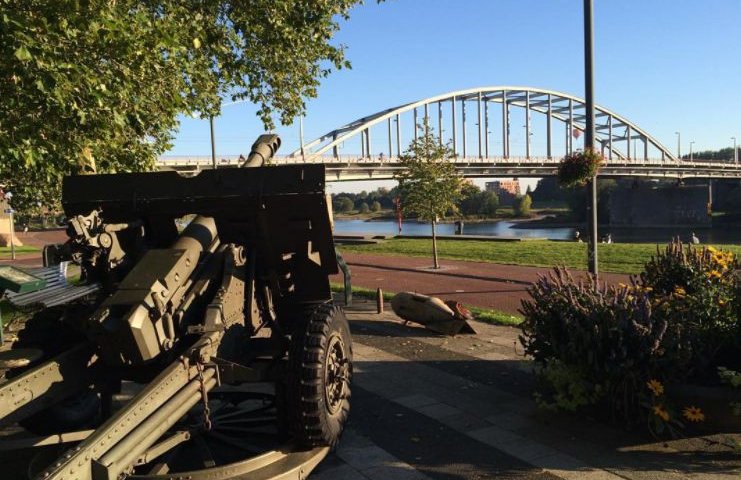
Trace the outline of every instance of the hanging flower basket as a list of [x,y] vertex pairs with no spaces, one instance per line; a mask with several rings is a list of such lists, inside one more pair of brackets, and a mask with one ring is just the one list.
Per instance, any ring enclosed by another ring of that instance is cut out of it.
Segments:
[[558,167],[558,181],[561,186],[568,187],[584,186],[588,181],[596,175],[600,167],[604,161],[604,157],[596,151],[591,149],[583,151],[575,152],[563,158]]

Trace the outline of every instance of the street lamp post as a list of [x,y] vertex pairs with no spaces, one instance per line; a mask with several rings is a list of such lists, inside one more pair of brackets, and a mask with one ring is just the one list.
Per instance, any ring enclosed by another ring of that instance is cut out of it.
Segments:
[[213,115],[209,116],[210,130],[211,149],[212,163],[213,169],[217,169],[216,157],[215,144],[214,121]]
[[733,152],[734,164],[738,164],[738,154],[736,144],[736,138],[735,136],[730,138],[733,140]]
[[679,131],[674,132],[677,136],[677,160],[680,161],[681,159],[681,135]]
[[691,141],[689,145],[690,145],[690,160],[692,163],[693,159],[693,145],[695,142],[696,141]]
[[[584,151],[593,150],[595,133],[594,120],[595,110],[593,72],[593,0],[584,0],[584,54],[585,76],[585,136]],[[597,280],[598,272],[597,239],[597,174],[589,182],[587,189],[587,217],[589,229],[588,262],[588,270]]]

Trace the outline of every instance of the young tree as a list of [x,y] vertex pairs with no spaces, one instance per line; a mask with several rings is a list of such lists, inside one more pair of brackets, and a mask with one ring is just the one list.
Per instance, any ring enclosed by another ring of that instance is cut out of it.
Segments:
[[365,214],[369,213],[370,209],[368,204],[365,202],[361,202],[360,206],[359,207],[359,213],[364,214]]
[[434,268],[439,268],[436,233],[436,224],[439,218],[445,215],[449,210],[457,211],[456,203],[460,195],[462,180],[449,160],[453,156],[453,152],[448,146],[440,145],[439,139],[433,135],[432,129],[428,128],[426,133],[413,140],[407,150],[400,156],[399,161],[404,170],[394,176],[398,181],[401,194],[403,207],[406,212],[417,215],[420,220],[431,222]]
[[530,215],[532,202],[531,196],[527,194],[519,198],[515,206],[515,214],[520,217],[526,217]]
[[370,211],[375,212],[379,212],[382,208],[382,207],[380,202],[376,200],[377,201],[373,201],[370,207]]
[[246,99],[258,105],[260,118],[269,129],[277,118],[286,125],[303,111],[305,98],[316,97],[319,80],[333,69],[347,67],[343,47],[330,44],[341,20],[358,0],[221,0],[190,2],[175,0],[23,0],[0,0],[0,179],[15,194],[14,204],[19,210],[41,201],[47,206],[55,206],[59,200],[61,177],[94,167],[98,172],[139,171],[152,168],[156,157],[170,147],[179,114],[218,115],[223,98],[234,100]]

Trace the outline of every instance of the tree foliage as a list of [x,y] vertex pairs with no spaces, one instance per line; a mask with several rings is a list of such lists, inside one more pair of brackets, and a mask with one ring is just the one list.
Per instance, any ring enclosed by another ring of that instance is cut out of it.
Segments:
[[354,208],[354,202],[349,198],[344,196],[342,197],[336,197],[336,205],[334,206],[335,210],[340,212],[347,213],[351,212]]
[[460,196],[462,180],[449,160],[454,154],[449,147],[440,144],[429,128],[427,133],[412,141],[409,147],[399,158],[399,163],[403,168],[395,177],[399,183],[399,188],[402,198],[402,203],[405,213],[415,215],[425,221],[432,222],[443,216],[449,211],[457,212],[457,201]]
[[332,70],[348,66],[342,47],[329,43],[338,26],[338,22],[358,0],[217,0],[206,2],[190,0],[0,0],[0,182],[15,193],[15,206],[21,208],[41,202],[51,207],[58,201],[61,177],[94,167],[100,172],[149,170],[157,155],[169,148],[178,114],[217,115],[223,98],[245,99],[259,105],[259,117],[269,129],[276,118],[286,125],[304,109],[303,99],[316,96],[320,79]]
[[499,199],[496,193],[491,191],[486,190],[482,191],[480,188],[469,181],[464,181],[461,190],[460,199],[458,203],[459,212],[465,215],[475,215],[494,216],[499,205]]
[[527,194],[519,198],[515,206],[515,214],[520,217],[528,217],[531,212],[532,200],[529,194]]

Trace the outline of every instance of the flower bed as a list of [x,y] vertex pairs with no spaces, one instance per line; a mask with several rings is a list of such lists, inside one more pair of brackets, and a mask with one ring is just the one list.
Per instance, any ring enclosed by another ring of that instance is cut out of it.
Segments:
[[[522,311],[525,317],[520,341],[539,367],[539,387],[535,397],[542,407],[575,410],[597,405],[610,413],[610,419],[625,425],[647,424],[653,434],[676,433],[689,423],[702,422],[708,418],[703,406],[696,401],[672,394],[676,385],[687,383],[722,384],[718,367],[728,367],[731,372],[741,369],[741,323],[738,318],[741,302],[741,283],[736,272],[737,260],[732,253],[709,248],[684,247],[678,240],[657,253],[646,265],[644,271],[628,285],[608,286],[591,281],[577,283],[565,269],[556,269],[530,287],[531,300],[523,301]],[[729,394],[725,416],[734,414],[730,387],[726,387]],[[723,414],[713,410],[713,417]]]

